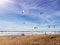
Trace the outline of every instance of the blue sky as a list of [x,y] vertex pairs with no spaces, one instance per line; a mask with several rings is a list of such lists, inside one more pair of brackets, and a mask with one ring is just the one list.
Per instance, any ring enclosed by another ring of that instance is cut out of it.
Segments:
[[[0,0],[0,31],[26,31],[26,30],[30,31],[34,30],[47,31],[56,31],[60,30],[60,0]],[[48,25],[52,26],[51,27],[51,29],[48,29]],[[57,26],[56,27],[54,30],[53,25]],[[34,29],[34,27],[38,27],[38,29]]]

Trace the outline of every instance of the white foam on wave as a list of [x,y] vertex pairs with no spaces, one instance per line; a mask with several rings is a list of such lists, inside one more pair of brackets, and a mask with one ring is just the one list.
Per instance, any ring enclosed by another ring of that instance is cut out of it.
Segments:
[[26,35],[35,34],[46,34],[44,33],[49,34],[56,34],[54,33],[59,34],[60,34],[60,33],[56,32],[0,32],[0,36],[12,36],[24,34]]

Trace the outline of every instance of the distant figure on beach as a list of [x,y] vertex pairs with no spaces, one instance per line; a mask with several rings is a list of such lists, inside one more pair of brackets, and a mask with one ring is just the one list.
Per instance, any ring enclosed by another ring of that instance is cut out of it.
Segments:
[[22,34],[20,35],[24,36],[26,35]]

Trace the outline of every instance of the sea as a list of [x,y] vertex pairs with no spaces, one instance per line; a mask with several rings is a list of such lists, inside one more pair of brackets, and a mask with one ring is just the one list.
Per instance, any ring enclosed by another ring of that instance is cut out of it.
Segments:
[[23,35],[21,34],[27,35],[38,34],[60,34],[60,32],[52,31],[51,32],[45,31],[0,31],[0,36],[14,36]]

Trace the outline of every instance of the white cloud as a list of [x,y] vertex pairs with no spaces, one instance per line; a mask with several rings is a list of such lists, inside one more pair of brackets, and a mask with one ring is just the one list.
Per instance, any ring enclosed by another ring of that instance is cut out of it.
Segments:
[[[42,24],[36,24],[36,23],[28,22],[28,21],[25,21],[25,24],[18,24],[14,22],[10,22],[10,21],[4,21],[4,20],[0,20],[0,31],[37,31],[38,29],[39,31],[48,31],[47,29],[48,29],[48,24],[44,24],[42,23]],[[37,29],[34,29],[34,27],[38,27]],[[56,29],[60,29],[60,28],[58,28],[56,27]],[[51,29],[55,30],[52,27]],[[50,31],[50,30],[49,31]]]
[[33,29],[33,25],[37,25],[36,24],[28,22],[25,22],[25,24],[16,24],[18,23],[8,21],[0,20],[0,31],[32,31]]
[[[33,3],[32,2],[30,6],[29,2],[33,1],[32,0],[28,0],[30,1],[26,0],[25,2],[22,0],[19,1],[19,0],[18,1],[17,3],[17,0],[16,1],[15,3],[15,0],[14,1],[10,0],[12,1],[8,2],[8,6],[7,4],[4,8],[6,10],[12,11],[10,12],[15,12],[16,13],[29,16],[29,17],[42,19],[41,23],[42,21],[42,24],[44,24],[46,20],[48,23],[54,23],[54,21],[51,21],[53,17],[51,16],[53,15],[46,14],[45,10],[47,10],[45,8],[41,7],[37,7],[38,3],[37,4],[35,3],[39,1],[38,0]],[[56,12],[56,14],[55,13],[54,11],[55,16],[56,15],[57,15],[57,13],[59,17],[60,15],[59,16],[60,12]],[[15,25],[18,29],[21,29],[17,27],[21,27],[20,26],[16,26],[15,24],[11,24],[14,25]],[[40,12],[45,12],[41,15],[40,16]],[[22,14],[22,11],[24,11],[24,13]],[[3,9],[2,13],[4,11]],[[9,22],[8,26],[10,24]],[[20,3],[20,1],[21,1],[21,2]],[[6,21],[6,23],[7,23],[7,22]],[[31,22],[31,24],[32,24],[32,23]],[[24,29],[25,29],[25,28],[24,27]],[[13,26],[13,27],[14,27],[14,26]]]

